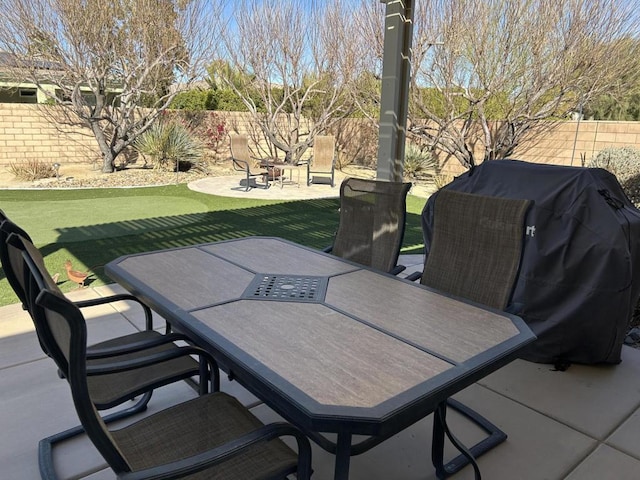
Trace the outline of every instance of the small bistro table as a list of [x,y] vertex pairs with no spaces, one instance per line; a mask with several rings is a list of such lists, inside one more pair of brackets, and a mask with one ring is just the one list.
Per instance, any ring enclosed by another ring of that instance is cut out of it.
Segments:
[[[284,185],[284,172],[288,170],[290,175],[288,183],[295,183],[299,187],[301,183],[300,180],[300,172],[304,170],[305,174],[308,167],[306,162],[296,164],[279,161],[263,159],[260,163],[262,168],[267,168],[268,173],[266,174],[267,178],[267,185],[270,177],[275,183],[279,178],[280,188],[282,189]],[[293,182],[293,174],[294,170],[297,174],[297,182]],[[278,175],[274,174],[276,170],[280,171]]]
[[[108,275],[143,300],[196,343],[210,351],[219,361],[221,368],[287,420],[296,425],[322,447],[336,455],[335,479],[348,479],[350,455],[362,453],[435,411],[452,395],[514,359],[519,349],[536,338],[521,318],[462,302],[410,282],[277,238],[249,237],[240,239],[131,255],[114,260],[105,267]],[[352,446],[352,435],[367,435],[369,439]],[[338,434],[335,444],[321,434],[330,432]]]

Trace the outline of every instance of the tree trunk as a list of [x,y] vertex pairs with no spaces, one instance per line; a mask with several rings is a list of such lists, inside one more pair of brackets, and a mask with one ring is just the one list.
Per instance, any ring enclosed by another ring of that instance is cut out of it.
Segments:
[[115,169],[114,166],[114,161],[115,159],[113,153],[111,151],[103,153],[103,160],[102,173],[113,173]]

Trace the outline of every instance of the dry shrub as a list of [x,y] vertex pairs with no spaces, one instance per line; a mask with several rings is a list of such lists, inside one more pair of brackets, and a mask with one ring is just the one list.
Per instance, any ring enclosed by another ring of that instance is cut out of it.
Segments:
[[365,119],[359,119],[347,118],[339,121],[328,133],[333,134],[336,138],[338,154],[336,168],[341,169],[349,165],[355,165],[367,167],[375,167],[377,161],[378,139],[378,129]]
[[435,187],[439,190],[440,189],[452,182],[454,178],[454,175],[446,173],[439,173],[434,176],[433,179]]
[[18,179],[24,181],[31,181],[48,178],[51,178],[55,176],[55,172],[51,163],[43,161],[42,159],[27,159],[23,161],[15,162],[10,163],[8,168],[10,173],[14,175]]
[[603,168],[616,176],[628,197],[633,202],[636,207],[640,206],[640,149],[632,146],[626,146],[624,147],[611,147],[603,149],[589,162],[589,167]]

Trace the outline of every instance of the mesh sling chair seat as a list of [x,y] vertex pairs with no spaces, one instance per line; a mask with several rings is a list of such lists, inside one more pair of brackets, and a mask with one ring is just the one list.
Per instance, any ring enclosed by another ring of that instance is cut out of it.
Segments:
[[[523,247],[525,216],[531,201],[509,199],[457,192],[452,190],[440,190],[434,200],[433,236],[421,279],[422,285],[499,310],[507,310],[519,268]],[[474,459],[506,440],[506,434],[475,411],[455,400],[449,399],[435,411],[441,418],[434,425],[434,449],[437,457],[435,461],[438,478],[444,478],[458,471],[471,461],[478,476],[479,474]],[[445,432],[455,444],[446,426],[445,415],[447,405],[478,424],[489,435],[469,450],[472,458],[461,455],[444,466],[442,452]],[[412,281],[420,277],[419,273],[406,277]]]
[[[264,425],[233,397],[221,392],[209,393],[173,406],[119,429],[109,430],[98,414],[92,399],[86,360],[86,323],[81,311],[57,290],[50,288],[37,265],[25,254],[25,262],[36,287],[29,290],[34,302],[40,309],[40,321],[43,340],[56,363],[69,383],[76,411],[89,438],[120,479],[172,478],[241,480],[283,478],[293,473],[300,479],[309,479],[311,472],[311,451],[309,441],[300,431],[285,423]],[[298,454],[289,448],[279,437],[292,435],[297,442]],[[55,471],[47,471],[43,478],[55,478]],[[210,355],[196,347],[188,347],[204,356]]]
[[404,235],[406,219],[406,197],[412,183],[391,182],[363,179],[347,178],[342,183],[340,189],[340,216],[339,225],[332,246],[323,250],[342,258],[389,273],[398,274],[406,268],[397,264]]
[[[219,390],[219,378],[206,357],[199,356],[200,362],[193,358],[192,354],[199,354],[190,345],[180,346],[173,342],[180,340],[184,341],[186,337],[173,333],[165,335],[156,332],[152,335],[131,334],[111,339],[93,346],[86,352],[88,377],[87,382],[95,407],[99,410],[109,409],[141,396],[135,404],[105,416],[104,421],[110,422],[130,416],[146,409],[153,389],[181,380],[187,380],[199,375],[201,393],[207,392],[210,372],[214,372],[213,390]],[[60,291],[46,269],[40,252],[31,242],[13,232],[6,241],[10,265],[18,265],[18,257],[23,263],[20,285],[25,293],[25,301],[36,328],[36,333],[44,352],[51,357],[53,353],[46,347],[39,318],[43,314],[30,296],[34,287],[25,269],[25,255],[37,268],[49,289]],[[46,438],[40,442],[40,464],[43,471],[53,471],[53,445],[85,432],[82,426],[77,426]]]
[[[320,135],[315,137],[313,147],[313,152],[310,160],[307,164],[307,186],[317,182],[322,178],[326,178],[328,175],[330,187],[334,187],[335,171],[335,152],[336,144],[335,137],[330,135]],[[312,175],[317,174],[322,176]]]
[[255,182],[255,177],[262,177],[265,184],[259,186],[265,189],[269,187],[269,169],[264,169],[254,170],[253,166],[256,162],[251,158],[248,146],[248,140],[246,136],[242,135],[230,135],[230,141],[231,157],[234,170],[244,172],[246,177],[240,181],[240,185],[245,187],[245,191],[249,191],[253,187],[259,187]]

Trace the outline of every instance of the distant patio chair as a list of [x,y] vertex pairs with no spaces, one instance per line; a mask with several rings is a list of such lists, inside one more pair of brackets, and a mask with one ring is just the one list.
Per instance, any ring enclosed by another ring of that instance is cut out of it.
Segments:
[[[252,188],[269,188],[269,172],[268,168],[256,167],[257,161],[251,158],[248,146],[248,138],[244,135],[230,135],[230,141],[231,157],[234,170],[244,172],[245,178],[240,181],[240,185],[246,187],[245,191],[249,191]],[[265,184],[262,185],[256,184],[255,179],[260,176]]]
[[334,184],[335,159],[335,154],[336,144],[334,136],[315,136],[312,156],[307,166],[307,185],[314,183],[318,183],[329,176],[329,183],[333,188]]
[[[464,193],[451,190],[440,190],[434,200],[433,234],[423,272],[406,276],[410,280],[421,279],[421,284],[448,294],[473,301],[498,310],[507,310],[519,269],[523,247],[525,215],[531,203],[529,200],[518,200]],[[455,400],[449,400],[435,412],[445,417],[443,408],[451,407],[473,421],[489,435],[469,450],[475,459],[508,438],[505,433],[475,411]],[[440,478],[453,474],[469,463],[465,456],[461,455],[445,466],[441,465]],[[443,443],[445,434],[441,431],[436,434],[434,429],[434,439],[438,436]]]
[[342,258],[389,273],[398,274],[406,268],[397,263],[404,235],[406,219],[406,197],[412,183],[391,182],[353,178],[347,178],[342,183],[340,189],[340,215],[339,226],[332,246],[325,249],[325,251]]
[[[174,478],[248,480],[284,478],[295,473],[300,480],[309,480],[311,473],[311,451],[309,441],[299,430],[288,424],[279,422],[265,425],[235,398],[225,393],[217,391],[169,407],[128,425],[109,430],[98,414],[91,386],[91,367],[87,365],[87,332],[85,319],[80,310],[47,280],[47,273],[25,255],[26,268],[30,273],[30,303],[39,308],[38,321],[42,336],[51,355],[69,383],[75,409],[87,435],[118,478],[145,479]],[[53,480],[57,478],[53,463],[43,465],[41,460],[41,477],[46,480]],[[114,375],[127,376],[139,369],[136,365],[121,366],[118,373],[114,364]],[[189,347],[190,353],[207,356],[218,373],[217,364],[207,352],[196,347]],[[292,436],[297,443],[298,454],[279,439],[284,436]]]

